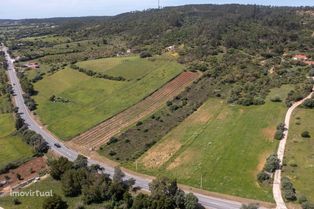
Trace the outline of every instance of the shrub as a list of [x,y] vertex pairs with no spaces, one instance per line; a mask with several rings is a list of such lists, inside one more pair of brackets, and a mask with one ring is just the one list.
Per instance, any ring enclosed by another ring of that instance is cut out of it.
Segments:
[[276,154],[273,154],[269,156],[266,161],[264,168],[265,171],[270,172],[271,172],[271,173],[280,168],[280,161],[277,156]]
[[21,201],[19,199],[15,198],[13,200],[13,204],[16,205],[20,205],[21,203]]
[[48,198],[44,200],[42,209],[64,209],[68,208],[68,206],[66,202],[62,200],[62,198],[61,197],[57,195],[53,195],[53,196]]
[[249,203],[251,204],[245,205],[243,204],[240,209],[258,209],[259,208],[258,204],[253,203]]
[[18,173],[17,172],[16,176],[18,180],[23,180],[22,176]]
[[272,102],[282,102],[282,99],[278,96],[276,96],[270,99]]
[[118,142],[118,138],[114,137],[111,137],[107,143],[107,145],[113,144]]
[[262,182],[266,181],[270,179],[270,177],[266,172],[262,171],[258,173],[257,175],[257,179],[260,183],[264,183]]
[[302,203],[301,207],[303,208],[301,209],[314,209],[314,204],[307,201],[303,203]]
[[140,53],[140,57],[143,58],[153,57],[152,56],[152,54],[151,53],[147,51],[144,51]]
[[298,198],[298,202],[301,204],[305,202],[307,202],[307,199],[304,195],[300,195]]
[[306,99],[303,103],[303,107],[305,108],[309,108],[310,109],[314,108],[314,99]]
[[307,131],[305,131],[301,133],[301,136],[304,138],[310,138],[311,137],[309,132]]
[[110,157],[111,156],[113,156],[117,154],[115,151],[111,150],[109,152]]
[[282,130],[277,130],[275,133],[274,139],[279,140],[281,140],[284,136],[284,134]]
[[294,187],[289,178],[285,177],[282,178],[282,183],[281,188],[284,194],[285,199],[292,201],[295,201],[297,199]]
[[136,126],[140,126],[144,123],[142,121],[138,121],[136,124]]

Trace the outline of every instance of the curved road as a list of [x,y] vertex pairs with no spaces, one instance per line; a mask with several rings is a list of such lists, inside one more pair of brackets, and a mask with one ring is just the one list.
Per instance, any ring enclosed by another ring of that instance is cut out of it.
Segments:
[[[280,141],[277,153],[278,157],[279,158],[281,163],[279,164],[282,166],[284,155],[286,143],[288,136],[290,121],[293,111],[299,106],[307,99],[311,98],[314,93],[313,94],[314,88],[313,86],[313,89],[311,93],[305,98],[300,101],[294,103],[288,110],[285,117],[285,122],[284,120],[286,130],[284,132],[284,136],[282,140]],[[277,169],[279,170],[276,170],[274,175],[273,190],[273,196],[275,200],[277,206],[276,209],[287,209],[286,205],[283,199],[281,192],[281,169]]]
[[[34,131],[43,136],[53,151],[54,151],[60,155],[65,157],[72,161],[74,161],[79,154],[74,150],[69,149],[54,136],[42,127],[33,117],[24,103],[23,94],[14,66],[14,60],[10,56],[6,47],[2,46],[1,48],[4,52],[8,64],[8,68],[7,73],[15,94],[14,99],[16,107],[18,107],[22,117],[29,126],[29,130],[30,129]],[[241,207],[241,203],[239,202],[218,198],[209,196],[193,192],[198,198],[200,204],[207,208],[214,209],[238,209]],[[127,178],[132,178],[136,180],[135,186],[141,187],[143,189],[148,191],[149,187],[150,180],[143,177],[134,175],[129,173],[125,173]],[[98,164],[105,169],[105,172],[111,175],[113,175],[114,168],[109,165],[104,164],[89,158],[89,164]],[[60,148],[56,148],[53,144],[58,143],[62,146]]]

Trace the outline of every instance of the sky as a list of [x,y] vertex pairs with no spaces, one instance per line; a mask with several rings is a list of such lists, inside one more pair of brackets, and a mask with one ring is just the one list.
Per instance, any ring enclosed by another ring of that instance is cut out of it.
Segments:
[[[0,19],[14,19],[35,18],[58,17],[90,16],[109,16],[119,14],[124,12],[147,9],[150,8],[156,8],[158,4],[158,0],[0,0],[1,4],[0,9]],[[171,6],[189,4],[222,4],[229,3],[252,4],[266,5],[285,6],[314,6],[314,0],[160,0],[161,6]]]

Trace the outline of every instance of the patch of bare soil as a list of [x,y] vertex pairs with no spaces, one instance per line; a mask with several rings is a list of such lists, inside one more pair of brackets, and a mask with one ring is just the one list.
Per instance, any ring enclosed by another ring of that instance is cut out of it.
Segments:
[[167,168],[167,170],[171,170],[176,168],[184,164],[189,164],[189,162],[190,162],[197,156],[198,152],[192,150],[188,150],[184,152],[173,161]]
[[273,138],[275,134],[276,130],[274,127],[268,127],[263,129],[262,130],[263,136],[266,137],[267,140],[272,141],[273,141]]
[[0,175],[0,182],[2,181],[6,181],[7,183],[1,187],[0,186],[0,191],[4,190],[7,187],[12,187],[34,177],[39,176],[39,173],[44,171],[47,169],[47,165],[46,160],[42,157],[37,157],[27,162],[15,169],[10,170],[9,172],[4,174]]
[[147,154],[140,160],[142,164],[146,167],[151,168],[158,168],[161,166],[166,162],[180,149],[181,145],[181,144],[178,139],[174,138],[171,138],[166,141],[168,142],[161,143],[155,146],[147,152]]
[[229,112],[223,110],[222,113],[221,111],[217,117],[217,120],[224,120],[228,117],[229,113]]

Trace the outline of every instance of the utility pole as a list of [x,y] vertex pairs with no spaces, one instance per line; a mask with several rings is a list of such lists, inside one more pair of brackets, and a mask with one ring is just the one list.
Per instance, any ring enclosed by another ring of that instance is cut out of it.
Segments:
[[158,9],[160,9],[160,0],[158,0]]
[[203,189],[203,178],[201,174],[201,177],[200,188]]
[[136,159],[136,171],[138,171],[138,161]]

